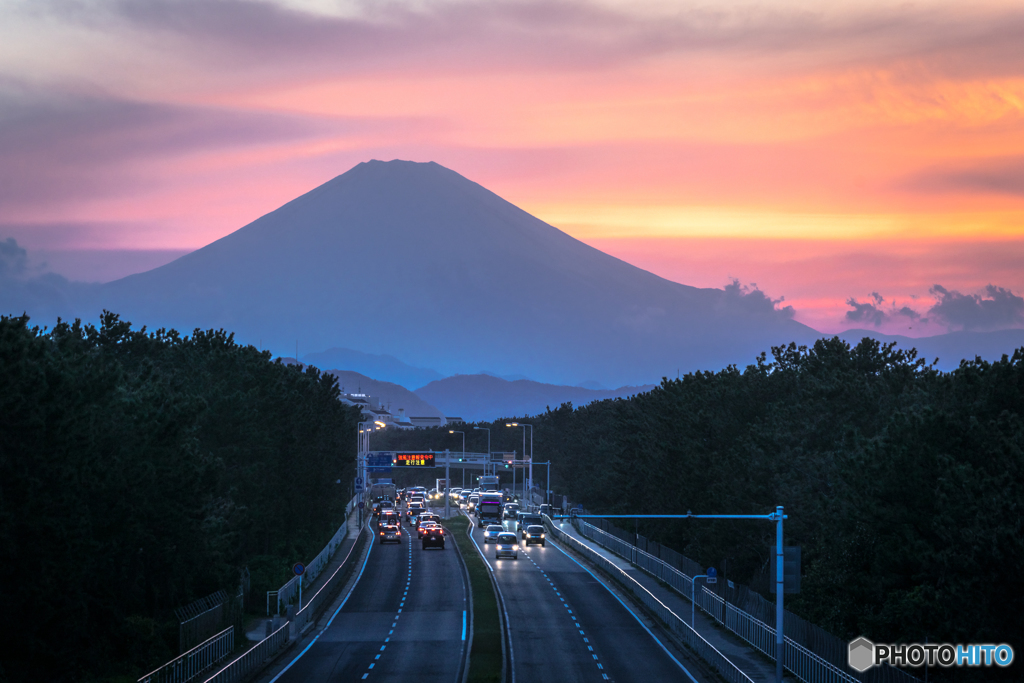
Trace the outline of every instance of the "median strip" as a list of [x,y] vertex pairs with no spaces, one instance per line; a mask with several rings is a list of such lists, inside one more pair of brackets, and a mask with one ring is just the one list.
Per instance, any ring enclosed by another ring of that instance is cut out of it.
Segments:
[[472,597],[472,638],[467,683],[500,683],[504,664],[500,615],[495,592],[488,569],[468,535],[470,526],[468,518],[460,515],[445,521],[465,563],[470,582]]

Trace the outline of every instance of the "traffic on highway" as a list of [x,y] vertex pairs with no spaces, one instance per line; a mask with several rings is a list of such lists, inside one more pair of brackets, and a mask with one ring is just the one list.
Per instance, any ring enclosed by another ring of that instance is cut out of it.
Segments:
[[[468,575],[450,527],[461,529],[493,577],[506,636],[503,651],[506,671],[502,681],[528,683],[591,681],[635,682],[704,680],[644,623],[644,619],[599,577],[550,538],[542,516],[503,492],[454,489],[440,492],[417,486],[393,489],[369,503],[366,528],[372,535],[353,587],[328,610],[315,636],[262,680],[274,682],[371,680],[463,683],[468,669],[473,620]],[[471,524],[453,525],[443,518],[447,498],[450,514],[468,517]]]

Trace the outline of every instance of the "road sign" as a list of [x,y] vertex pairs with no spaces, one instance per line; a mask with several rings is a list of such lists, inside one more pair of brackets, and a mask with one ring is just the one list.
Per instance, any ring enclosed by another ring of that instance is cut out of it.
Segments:
[[356,477],[355,482],[356,486],[360,487],[363,485],[363,481],[362,477]]
[[295,575],[302,576],[305,572],[305,566],[301,563],[296,563],[292,568]]
[[371,452],[366,455],[366,460],[365,464],[368,472],[385,473],[390,473],[394,452]]
[[362,509],[365,507],[365,503],[362,501],[361,500],[358,504],[358,508],[361,509]]
[[[801,546],[784,546],[783,567],[784,580],[783,587],[784,594],[794,594],[800,592],[801,566]],[[770,559],[769,590],[772,594],[776,592],[776,549],[772,546]]]
[[717,570],[713,567],[708,567],[706,574],[707,574],[706,581],[707,584],[717,584]]
[[394,466],[399,467],[435,467],[435,452],[418,452],[414,453],[410,452],[403,453],[399,452],[394,454]]

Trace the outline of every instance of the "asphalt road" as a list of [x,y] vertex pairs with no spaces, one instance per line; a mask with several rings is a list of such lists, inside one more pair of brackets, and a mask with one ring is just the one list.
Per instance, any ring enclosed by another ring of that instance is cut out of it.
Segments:
[[[486,546],[485,557],[492,567],[502,592],[510,626],[516,683],[559,683],[615,681],[619,683],[651,683],[655,681],[691,681],[688,675],[618,599],[591,574],[558,548],[549,543],[544,548],[533,544],[527,549],[521,541],[518,560],[495,560],[493,545]],[[474,539],[483,550],[482,529],[473,531]],[[512,531],[513,522],[504,522],[505,529]]]
[[423,550],[414,530],[403,524],[402,544],[380,544],[376,533],[361,579],[329,626],[276,680],[280,683],[374,681],[415,681],[419,683],[457,683],[465,643],[464,612],[468,605],[462,570],[451,541],[442,549]]

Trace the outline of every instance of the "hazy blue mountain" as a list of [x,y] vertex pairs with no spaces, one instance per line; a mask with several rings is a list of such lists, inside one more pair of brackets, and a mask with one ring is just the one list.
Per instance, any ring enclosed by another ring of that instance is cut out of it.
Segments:
[[443,377],[440,373],[430,369],[413,367],[392,356],[371,354],[344,348],[332,348],[327,350],[305,355],[303,361],[321,368],[342,368],[384,381],[396,383],[411,390]]
[[[353,371],[330,369],[325,371],[335,376],[345,393],[360,393],[380,398],[385,408],[397,416],[400,409],[404,409],[407,417],[441,417],[446,416],[439,409],[403,386],[391,382],[377,380]],[[447,415],[458,415],[452,412]]]
[[613,390],[593,390],[580,387],[546,384],[529,380],[510,381],[484,374],[472,375],[458,375],[435,381],[417,390],[416,395],[437,406],[448,415],[458,415],[469,421],[493,420],[504,417],[534,415],[544,412],[548,406],[555,408],[565,402],[571,402],[577,406],[608,398],[623,397],[651,390],[656,385],[626,386]]
[[700,289],[670,282],[585,245],[454,172],[433,163],[371,161],[358,166],[225,237],[159,268],[103,285],[97,304],[119,312],[137,325],[230,329],[242,340],[285,354],[299,348],[347,348],[400,358],[411,366],[432,368],[446,375],[485,368],[500,375],[521,375],[544,381],[574,384],[584,379],[610,386],[656,382],[678,370],[720,368],[729,363],[746,364],[772,344],[812,341],[818,333],[778,311],[767,300],[721,289]]
[[983,332],[959,331],[928,337],[914,338],[897,335],[888,335],[865,329],[851,329],[836,335],[854,345],[866,336],[884,343],[897,342],[899,348],[904,349],[917,348],[919,358],[923,358],[930,364],[938,357],[937,368],[948,371],[958,367],[962,359],[974,360],[977,355],[985,360],[993,361],[1001,358],[1003,354],[1012,355],[1017,348],[1024,347],[1024,329],[1011,329]]

